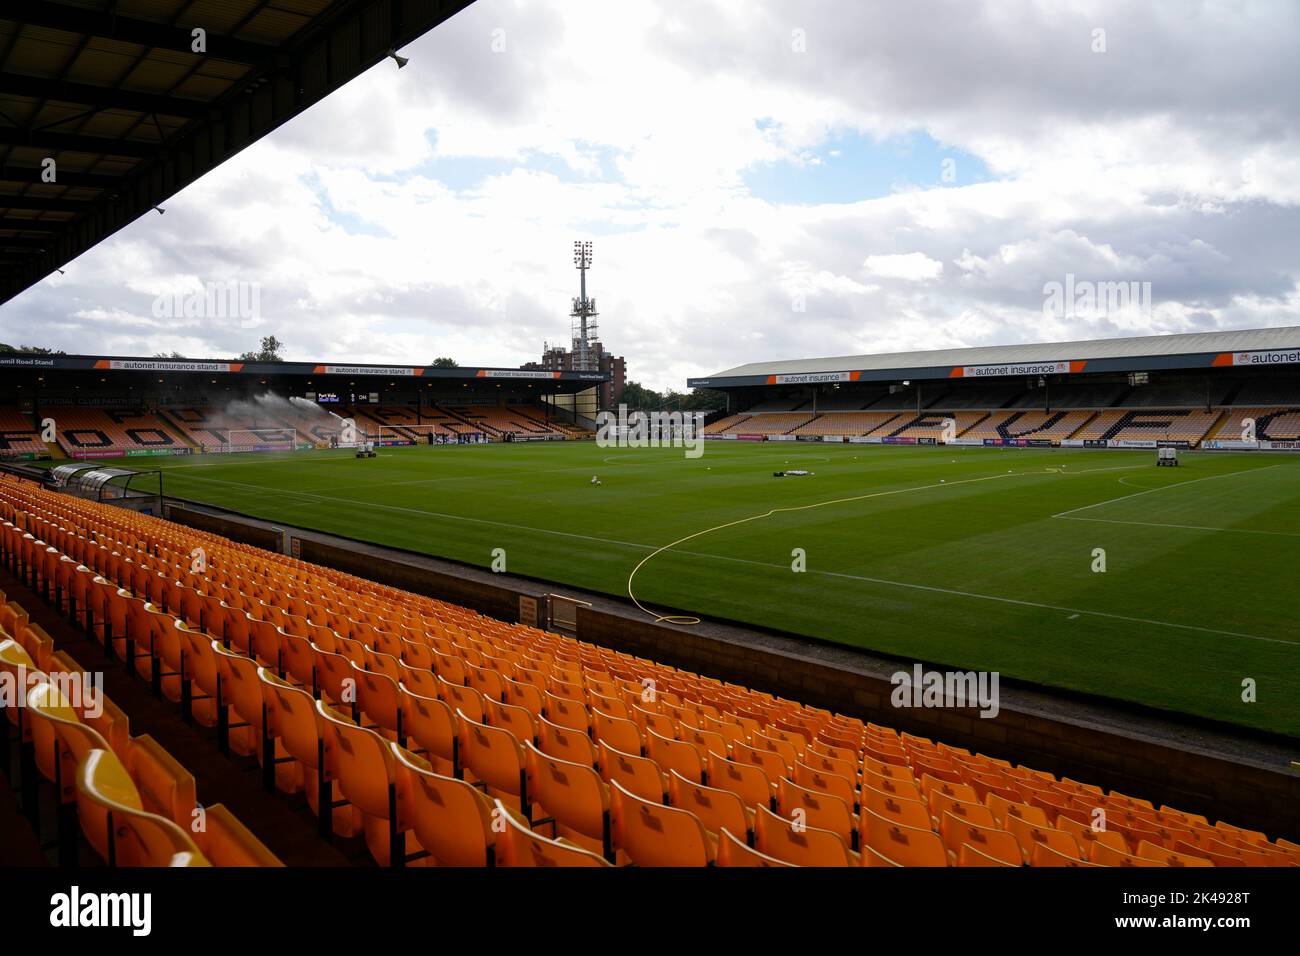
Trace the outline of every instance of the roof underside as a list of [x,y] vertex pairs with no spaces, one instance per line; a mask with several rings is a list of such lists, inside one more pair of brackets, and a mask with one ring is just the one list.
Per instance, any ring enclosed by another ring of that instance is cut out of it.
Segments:
[[1201,353],[1300,349],[1300,326],[1221,332],[1202,332],[1066,342],[974,347],[752,363],[715,373],[712,378],[832,372],[927,368],[932,367],[992,365],[1113,358],[1140,358]]
[[[0,7],[0,304],[6,301],[159,204],[196,179],[404,45],[469,5],[470,0],[11,0]],[[196,53],[195,29],[204,31],[205,49]]]

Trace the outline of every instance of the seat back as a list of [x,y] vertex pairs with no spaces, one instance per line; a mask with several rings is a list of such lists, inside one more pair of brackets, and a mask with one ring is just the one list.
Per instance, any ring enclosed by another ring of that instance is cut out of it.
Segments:
[[860,822],[860,835],[863,846],[873,850],[886,859],[902,866],[945,867],[949,865],[945,847],[939,835],[928,829],[907,827],[863,809]]
[[731,834],[729,830],[725,828],[719,832],[716,860],[716,865],[720,867],[790,867],[796,865],[759,852]]
[[728,760],[710,751],[707,760],[709,785],[715,788],[729,790],[739,796],[746,806],[771,806],[772,790],[767,776],[761,768]]
[[315,707],[316,701],[310,694],[283,681],[266,668],[260,667],[256,670],[266,709],[267,733],[278,738],[286,753],[309,769],[319,770],[321,731]]
[[777,813],[788,820],[800,820],[809,826],[833,832],[851,846],[856,836],[856,827],[851,807],[838,797],[800,787],[784,777],[777,780]]
[[702,785],[672,770],[669,774],[669,801],[672,806],[687,810],[695,814],[709,831],[717,833],[724,829],[741,836],[747,836],[752,827],[751,818],[752,812],[735,792]]
[[597,762],[597,752],[589,736],[584,732],[560,726],[542,717],[539,721],[538,747],[541,751],[551,756],[571,762],[595,766]]
[[351,723],[323,702],[317,701],[315,705],[325,744],[326,767],[331,778],[337,779],[343,796],[366,815],[389,820],[392,809],[393,793],[393,759],[386,741],[374,731]]
[[402,685],[399,689],[403,715],[403,726],[410,747],[426,751],[435,770],[455,776],[458,769],[458,748],[456,724],[454,714],[446,702],[419,694]]
[[53,683],[40,682],[27,691],[27,709],[37,765],[41,773],[59,787],[59,800],[64,803],[73,803],[76,799],[76,769],[92,749],[110,751],[110,746],[94,728],[81,722],[75,711]]
[[472,720],[462,711],[456,710],[460,758],[463,765],[475,778],[484,782],[491,792],[505,793],[522,799],[527,791],[522,747],[509,731]]
[[492,865],[497,838],[493,828],[494,805],[477,789],[464,781],[435,773],[408,751],[391,741],[389,747],[393,756],[399,817],[410,827],[419,843],[443,866],[464,867],[479,867]]
[[626,855],[630,861],[640,866],[706,866],[713,860],[708,837],[700,820],[689,812],[639,797],[614,780],[610,785],[611,840],[615,848]]
[[609,800],[606,786],[592,766],[569,762],[544,754],[528,741],[524,744],[529,797],[538,807],[564,827],[600,844],[603,853],[609,851]]
[[780,816],[760,805],[755,811],[754,845],[760,852],[800,866],[850,866],[858,864],[843,838],[833,832],[814,827]]
[[598,855],[561,841],[549,839],[529,829],[518,821],[498,799],[496,803],[497,813],[495,818],[504,822],[503,832],[498,836],[496,862],[501,867],[600,867],[611,865]]
[[601,741],[598,746],[598,756],[602,778],[608,783],[618,782],[627,790],[643,799],[663,803],[667,790],[666,781],[662,772],[654,761],[637,755],[620,751]]

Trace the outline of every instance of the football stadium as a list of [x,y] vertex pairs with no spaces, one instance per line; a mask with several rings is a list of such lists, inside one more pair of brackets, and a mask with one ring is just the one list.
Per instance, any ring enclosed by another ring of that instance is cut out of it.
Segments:
[[[187,881],[121,883],[127,868],[285,868],[297,874],[405,870],[598,869],[856,868],[857,889],[892,902],[919,892],[913,876],[865,870],[944,869],[923,892],[1001,914],[995,891],[969,868],[1054,871],[1037,892],[1064,893],[1062,868],[1111,869],[1070,880],[1068,893],[1097,892],[1102,924],[1125,912],[1117,892],[1196,887],[1236,919],[1243,887],[1297,888],[1269,877],[1300,865],[1300,320],[1248,327],[921,347],[819,358],[817,343],[762,359],[737,335],[729,367],[675,381],[694,404],[635,401],[622,364],[601,345],[587,288],[592,242],[575,242],[571,347],[547,348],[541,363],[375,363],[367,349],[287,359],[274,348],[232,357],[16,347],[0,355],[0,832],[7,875],[43,873],[71,897],[51,900],[50,925],[102,925],[76,894],[134,888],[183,894]],[[373,66],[466,7],[391,0],[197,3],[32,2],[0,16],[7,43],[0,107],[23,117],[0,166],[5,312],[20,308],[35,285]],[[360,904],[469,884],[342,883]],[[566,888],[602,899],[616,875]],[[139,67],[128,84],[110,64],[128,52]],[[1130,290],[1118,282],[1096,294],[1125,302]],[[56,157],[59,178],[41,180],[42,157]],[[203,24],[208,48],[191,48],[191,27]],[[554,892],[527,879],[511,891]],[[258,881],[256,893],[297,892]]]

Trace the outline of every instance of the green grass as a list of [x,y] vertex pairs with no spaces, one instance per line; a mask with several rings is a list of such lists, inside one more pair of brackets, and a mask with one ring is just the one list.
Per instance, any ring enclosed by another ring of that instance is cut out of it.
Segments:
[[[1300,544],[1300,458],[1254,454],[1184,453],[1179,469],[1155,468],[1154,452],[714,443],[695,461],[676,450],[604,449],[585,443],[382,449],[378,460],[358,461],[348,451],[152,460],[141,468],[163,467],[167,493],[224,506],[247,514],[485,566],[504,548],[510,571],[627,598],[629,574],[650,555],[631,583],[637,599],[653,609],[680,608],[955,667],[997,670],[1004,675],[1300,737],[1300,607],[1294,599]],[[812,477],[773,479],[773,469],[809,467]],[[1241,701],[1244,679],[1257,681],[1257,703]],[[806,551],[807,571],[791,571],[794,548]],[[1092,571],[1097,548],[1105,550],[1106,572]],[[653,552],[688,535],[697,535],[667,551]]]

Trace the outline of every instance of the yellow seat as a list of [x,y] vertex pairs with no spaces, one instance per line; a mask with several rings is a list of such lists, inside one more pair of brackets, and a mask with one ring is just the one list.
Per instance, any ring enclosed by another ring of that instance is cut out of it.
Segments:
[[553,825],[552,836],[563,837],[609,858],[610,852],[610,819],[608,786],[591,766],[569,762],[544,754],[529,741],[524,744],[529,795],[534,804],[533,829],[537,828],[549,820]]
[[851,806],[857,803],[858,798],[857,789],[850,779],[839,774],[814,768],[800,760],[795,760],[792,771],[792,781],[804,788],[837,796]]
[[177,853],[188,853],[201,859],[203,855],[188,833],[171,820],[143,809],[140,797],[125,767],[110,751],[97,749],[89,752],[78,769],[76,782],[78,809],[83,831],[89,843],[109,866],[168,866]]
[[949,863],[944,845],[939,835],[929,830],[904,826],[864,809],[860,818],[860,839],[862,847],[871,849],[885,859],[901,866],[946,867]]
[[361,813],[364,836],[372,855],[381,866],[402,866],[406,861],[404,827],[398,817],[394,762],[386,740],[373,730],[356,725],[323,702],[317,701],[315,705],[324,741],[324,763],[327,774],[337,780],[342,796]]
[[837,833],[850,847],[856,847],[857,835],[852,807],[836,796],[803,788],[783,777],[778,779],[776,803],[778,814],[788,820],[798,819],[812,827]]
[[408,745],[427,760],[435,773],[456,777],[459,772],[458,745],[455,715],[445,701],[425,696],[410,689],[404,684],[399,687],[402,706],[404,727],[408,738]]
[[592,724],[591,735],[596,744],[605,743],[615,750],[641,757],[643,751],[643,743],[640,729],[634,721],[609,715],[593,707],[590,713]]
[[501,821],[501,832],[498,838],[497,865],[504,867],[602,867],[611,865],[599,855],[570,844],[561,839],[553,840],[534,832],[512,814],[507,807],[498,800],[496,804],[497,813],[494,819]]
[[1044,844],[1039,844],[1034,847],[1029,861],[1031,866],[1038,867],[1058,867],[1073,868],[1094,867],[1098,865],[1083,860],[1077,856],[1061,853]]
[[619,782],[624,788],[643,799],[663,803],[667,793],[667,779],[655,762],[647,758],[617,750],[605,742],[600,742],[598,748],[601,777],[607,783]]
[[194,777],[150,735],[141,735],[132,739],[124,762],[141,798],[144,809],[165,816],[187,830],[196,818],[198,805]]
[[790,867],[798,865],[784,861],[760,852],[736,837],[727,829],[723,827],[718,836],[716,863],[717,867]]
[[706,772],[705,761],[696,747],[691,744],[664,736],[648,728],[645,732],[645,755],[656,762],[665,773],[675,771],[688,779],[702,782],[705,778]]
[[838,833],[809,826],[800,822],[779,816],[762,805],[755,810],[754,844],[756,849],[765,854],[787,862],[802,866],[838,867],[860,865],[860,860]]
[[215,640],[209,643],[216,662],[221,684],[222,707],[230,709],[224,716],[218,711],[218,743],[242,755],[257,753],[261,756],[259,748],[264,737],[264,699],[262,685],[258,678],[258,666],[251,658],[224,648]]
[[772,788],[765,772],[759,767],[728,760],[714,753],[708,753],[707,761],[709,786],[730,791],[737,794],[746,805],[752,807],[758,806],[769,807],[772,799]]
[[75,711],[53,683],[41,682],[30,688],[27,694],[27,708],[36,765],[42,774],[55,785],[59,802],[57,821],[60,861],[65,865],[76,865],[76,769],[92,749],[111,750],[110,746],[94,728],[80,721]]
[[738,835],[747,836],[752,832],[753,809],[745,805],[740,797],[735,792],[705,786],[683,776],[672,769],[669,773],[669,804],[680,809],[688,810],[697,816],[708,831],[716,834],[725,828]]
[[438,865],[453,867],[480,867],[493,865],[498,839],[492,823],[496,806],[481,791],[462,780],[436,773],[420,758],[394,743],[389,743],[394,760],[399,818],[409,825],[416,839]]
[[993,855],[969,843],[962,843],[956,854],[956,862],[958,867],[1013,867],[1019,865],[1009,861],[1008,855]]
[[940,821],[939,831],[945,845],[952,854],[959,854],[963,846],[969,846],[979,853],[996,859],[1008,865],[1021,865],[1023,859],[1019,844],[1013,835],[1005,831],[973,824],[950,812],[945,812]]
[[1018,816],[1008,814],[1005,818],[1005,829],[1015,837],[1020,846],[1024,863],[1031,862],[1036,847],[1045,846],[1063,855],[1081,859],[1082,854],[1076,841],[1072,835],[1064,831],[1034,824]]
[[311,809],[317,814],[321,833],[325,836],[333,834],[351,836],[361,824],[359,811],[347,804],[337,805],[334,796],[335,783],[322,762],[324,746],[323,730],[316,708],[317,701],[308,693],[281,680],[264,667],[258,667],[256,673],[265,703],[267,733],[294,763],[294,778],[301,780]]
[[205,829],[195,837],[204,855],[214,867],[284,867],[283,863],[223,805],[218,803],[206,808]]
[[1143,859],[1154,861],[1162,865],[1173,867],[1202,867],[1215,865],[1211,860],[1191,854],[1171,851],[1161,846],[1154,845],[1144,840],[1138,843],[1136,856]]
[[479,723],[458,710],[456,714],[460,757],[462,766],[475,782],[481,783],[489,795],[495,798],[509,797],[526,816],[528,812],[528,793],[523,751],[519,741],[508,730]]
[[595,746],[585,731],[580,731],[558,725],[542,717],[539,721],[538,747],[545,754],[571,762],[587,764],[594,767],[598,761]]
[[484,697],[484,721],[490,725],[503,728],[511,732],[517,740],[527,743],[535,742],[537,735],[537,718],[525,708],[499,702],[491,698]]
[[400,744],[405,745],[405,734],[403,724],[403,714],[397,681],[387,674],[356,667],[355,671],[357,707],[361,721],[367,726],[376,728],[384,735],[396,740]]
[[714,855],[712,844],[702,823],[694,814],[637,796],[614,780],[610,785],[611,840],[616,850],[638,866],[705,866],[712,862]]

